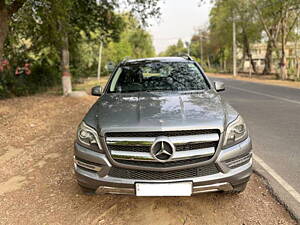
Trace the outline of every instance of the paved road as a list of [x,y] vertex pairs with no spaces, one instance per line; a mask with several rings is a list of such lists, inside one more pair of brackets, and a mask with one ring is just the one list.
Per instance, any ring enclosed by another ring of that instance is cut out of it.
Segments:
[[295,189],[300,194],[300,89],[277,86],[234,80],[230,79],[212,78],[212,80],[219,80],[224,82],[226,86],[226,91],[222,94],[226,100],[240,112],[246,121],[250,130],[253,141],[253,151],[267,164]]

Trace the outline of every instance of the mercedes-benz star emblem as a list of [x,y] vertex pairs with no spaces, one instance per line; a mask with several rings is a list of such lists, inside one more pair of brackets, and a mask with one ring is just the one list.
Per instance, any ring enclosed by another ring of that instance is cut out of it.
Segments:
[[171,160],[175,152],[175,146],[171,143],[167,137],[157,137],[155,141],[151,147],[151,153],[153,157],[157,160],[161,162],[165,162]]

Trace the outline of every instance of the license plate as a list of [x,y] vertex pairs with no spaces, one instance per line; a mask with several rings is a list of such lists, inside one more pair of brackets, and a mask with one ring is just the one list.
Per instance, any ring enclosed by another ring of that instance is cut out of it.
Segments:
[[136,196],[191,196],[192,192],[192,182],[178,182],[174,183],[136,183]]

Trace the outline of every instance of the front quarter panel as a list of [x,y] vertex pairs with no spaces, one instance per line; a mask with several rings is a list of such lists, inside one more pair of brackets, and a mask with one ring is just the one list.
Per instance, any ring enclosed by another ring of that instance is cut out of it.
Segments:
[[98,131],[98,125],[99,109],[99,103],[100,97],[99,100],[93,105],[85,116],[83,120],[87,125],[93,128]]

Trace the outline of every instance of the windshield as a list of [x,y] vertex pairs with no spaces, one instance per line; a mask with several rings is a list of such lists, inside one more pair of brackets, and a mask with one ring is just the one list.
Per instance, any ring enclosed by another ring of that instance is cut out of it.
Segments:
[[148,91],[187,91],[208,89],[208,85],[206,81],[198,67],[192,62],[136,62],[132,63],[128,63],[119,67],[111,81],[108,91],[112,93],[118,92],[119,93],[137,92]]

